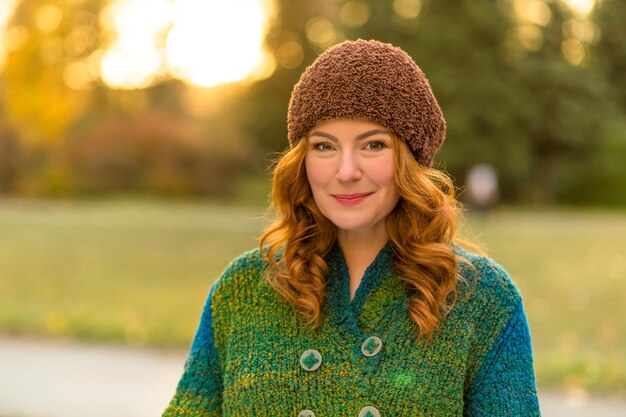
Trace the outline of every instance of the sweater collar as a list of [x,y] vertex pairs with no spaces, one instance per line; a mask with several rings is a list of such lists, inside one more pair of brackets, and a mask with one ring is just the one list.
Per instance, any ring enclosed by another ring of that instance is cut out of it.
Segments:
[[336,241],[326,258],[328,267],[327,302],[332,312],[331,314],[341,321],[347,320],[354,321],[359,317],[368,298],[380,287],[384,280],[393,273],[393,250],[389,240],[379,252],[372,263],[368,266],[357,289],[354,299],[350,301],[350,290],[349,285],[350,281],[349,270],[342,250]]

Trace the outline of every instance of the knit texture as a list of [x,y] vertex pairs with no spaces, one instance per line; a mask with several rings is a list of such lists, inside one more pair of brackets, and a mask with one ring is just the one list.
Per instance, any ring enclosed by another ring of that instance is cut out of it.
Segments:
[[[266,266],[257,249],[234,260],[212,287],[177,392],[163,416],[298,416],[302,410],[311,410],[316,417],[357,417],[362,409],[365,416],[372,406],[384,417],[391,416],[539,416],[529,331],[520,294],[506,272],[491,260],[456,249],[457,253],[469,260],[476,270],[460,262],[460,271],[470,284],[459,284],[457,305],[444,320],[431,341],[417,339],[418,326],[409,318],[406,289],[392,267],[392,249],[386,245],[366,271],[354,298],[350,301],[348,269],[341,250],[336,245],[327,258],[329,271],[323,325],[314,331],[264,280]],[[314,356],[300,357],[311,348],[320,353],[323,362],[316,370],[308,371],[302,368],[316,365]],[[376,346],[369,336],[377,336],[383,342],[380,351],[369,358],[362,350],[373,352]]]
[[425,75],[408,54],[399,48],[375,40],[344,41],[330,48],[316,59],[304,72],[293,90],[288,111],[288,139],[292,146],[305,136],[319,121],[338,118],[362,118],[381,124],[409,145],[417,161],[424,166],[431,167],[434,155],[444,142],[446,127],[445,120]]

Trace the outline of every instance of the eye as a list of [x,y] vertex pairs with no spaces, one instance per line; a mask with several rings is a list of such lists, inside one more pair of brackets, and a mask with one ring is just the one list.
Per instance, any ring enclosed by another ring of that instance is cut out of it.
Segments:
[[327,142],[321,142],[319,143],[315,143],[311,146],[313,150],[324,152],[333,151],[334,147],[331,143]]
[[371,141],[367,143],[366,143],[364,147],[365,150],[374,151],[379,151],[389,146],[385,142],[381,141]]

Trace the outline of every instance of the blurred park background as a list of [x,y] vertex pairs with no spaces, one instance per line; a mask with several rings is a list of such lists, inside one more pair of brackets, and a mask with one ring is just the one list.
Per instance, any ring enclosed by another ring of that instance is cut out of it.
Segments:
[[77,339],[140,346],[186,348],[192,338],[209,286],[232,257],[256,245],[255,237],[267,222],[268,165],[286,146],[286,114],[290,91],[304,69],[321,51],[345,39],[372,38],[398,45],[408,52],[426,73],[448,121],[448,137],[436,160],[463,189],[473,166],[487,166],[498,175],[497,203],[488,213],[469,211],[464,232],[484,245],[489,254],[507,268],[522,290],[533,336],[539,387],[565,391],[581,400],[598,392],[626,398],[626,25],[626,2],[619,0],[181,0],[0,0],[0,334]]

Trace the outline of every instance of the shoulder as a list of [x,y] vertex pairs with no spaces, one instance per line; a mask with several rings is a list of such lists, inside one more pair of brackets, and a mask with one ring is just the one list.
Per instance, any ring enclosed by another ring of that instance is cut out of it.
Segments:
[[232,260],[212,286],[210,298],[210,309],[219,346],[223,347],[232,329],[237,328],[249,328],[252,321],[258,324],[284,320],[292,317],[295,313],[289,304],[274,289],[267,278],[268,264],[259,248],[244,253]]
[[523,310],[522,296],[514,281],[503,267],[489,257],[472,253],[455,245],[454,249],[459,259],[459,273],[462,278],[457,286],[457,299],[450,316],[451,321],[473,335],[473,341],[479,346],[486,347],[493,343],[500,333],[504,331],[513,318]]
[[231,261],[225,269],[219,280],[241,280],[265,271],[267,264],[263,258],[259,249],[257,248],[245,252]]
[[490,415],[501,414],[502,410],[508,409],[514,415],[538,415],[535,384],[533,372],[531,340],[521,294],[513,280],[502,266],[488,257],[474,254],[455,246],[455,251],[459,259],[459,271],[466,282],[459,286],[457,305],[451,315],[455,317],[453,332],[460,334],[467,341],[468,355],[467,370],[469,391],[467,393],[467,412],[472,415],[482,415],[489,410]]
[[212,289],[213,304],[218,304],[228,303],[237,299],[241,300],[245,296],[249,296],[259,289],[265,282],[265,275],[267,267],[267,263],[263,258],[258,248],[246,252],[235,258],[229,263],[220,276],[215,282]]
[[497,310],[505,315],[512,314],[520,305],[522,301],[521,294],[514,281],[502,266],[489,257],[472,253],[458,246],[454,246],[454,250],[459,260],[459,274],[463,279],[458,288],[460,301],[471,303],[473,307],[482,310]]
[[469,361],[468,366],[472,376],[477,371],[485,360],[487,354],[500,338],[506,336],[507,330],[518,323],[516,318],[524,317],[522,297],[516,285],[504,268],[489,257],[471,253],[455,245],[454,249],[459,261],[459,273],[462,278],[457,286],[457,295],[456,302],[450,313],[444,320],[444,329],[452,338],[462,336],[469,349]]

